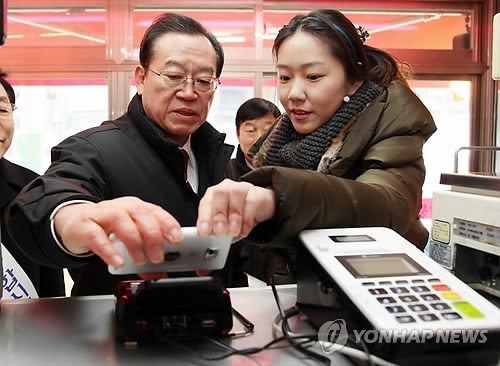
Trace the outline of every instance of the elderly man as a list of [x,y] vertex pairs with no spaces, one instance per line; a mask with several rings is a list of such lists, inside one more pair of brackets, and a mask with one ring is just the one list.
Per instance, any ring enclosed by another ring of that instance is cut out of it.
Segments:
[[52,150],[52,163],[46,173],[25,188],[9,208],[8,230],[31,256],[41,263],[52,266],[68,267],[74,280],[73,295],[113,294],[115,282],[131,277],[109,275],[106,265],[123,266],[123,259],[109,240],[109,234],[113,233],[125,244],[132,259],[140,265],[148,259],[157,264],[164,259],[163,242],[167,240],[174,244],[182,240],[181,226],[195,226],[199,201],[208,187],[221,181],[234,147],[224,143],[225,135],[215,130],[206,120],[224,63],[223,50],[216,38],[194,19],[180,14],[166,13],[157,18],[145,33],[140,48],[140,63],[135,70],[137,93],[130,102],[127,113],[115,120],[104,122],[101,126],[84,131],[68,138]]

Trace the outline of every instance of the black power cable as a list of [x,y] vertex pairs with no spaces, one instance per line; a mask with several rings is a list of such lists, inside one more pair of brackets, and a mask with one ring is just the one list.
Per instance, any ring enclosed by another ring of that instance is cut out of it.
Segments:
[[[296,341],[295,337],[292,337],[290,327],[288,323],[288,319],[290,316],[286,312],[279,298],[276,287],[274,284],[274,281],[271,281],[271,286],[274,297],[276,301],[279,312],[282,319],[282,330],[283,334],[288,341],[295,349],[304,354],[318,360],[326,365],[331,365],[331,360],[327,357],[313,351],[304,347],[302,343]],[[317,335],[316,335],[314,340],[317,340]]]
[[[240,349],[236,349],[215,338],[195,332],[189,330],[181,327],[176,328],[175,336],[169,335],[159,336],[159,340],[172,346],[187,352],[201,359],[208,361],[218,361],[236,355],[247,356],[261,352],[267,349],[278,349],[292,347],[298,351],[327,365],[331,364],[331,359],[307,348],[313,342],[318,342],[318,334],[292,334],[288,320],[292,317],[300,313],[300,309],[295,306],[285,310],[280,300],[275,284],[271,283],[272,290],[279,312],[279,316],[281,319],[281,329],[283,336],[274,339],[263,346]],[[224,351],[221,354],[210,356],[201,353],[179,342],[179,336],[186,338],[201,340],[214,345]],[[253,332],[253,324],[240,313],[233,309],[233,314],[243,325],[246,331],[228,334],[217,338],[231,338],[248,335]],[[374,366],[373,361],[365,344],[361,342],[362,350],[366,353],[368,364]],[[350,334],[347,341],[356,344],[354,337]],[[282,342],[287,342],[287,345],[277,345]]]

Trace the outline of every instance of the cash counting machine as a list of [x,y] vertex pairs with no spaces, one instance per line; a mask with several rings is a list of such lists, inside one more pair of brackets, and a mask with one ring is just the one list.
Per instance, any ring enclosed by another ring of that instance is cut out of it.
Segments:
[[436,191],[433,196],[432,219],[432,226],[429,245],[429,256],[472,287],[500,299],[500,176],[496,173],[446,173],[441,175],[440,184],[450,185],[450,190]]

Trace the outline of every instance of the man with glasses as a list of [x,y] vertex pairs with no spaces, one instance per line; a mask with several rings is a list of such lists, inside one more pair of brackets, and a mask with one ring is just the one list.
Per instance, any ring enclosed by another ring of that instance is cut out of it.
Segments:
[[35,172],[7,160],[4,156],[11,145],[14,132],[14,123],[13,112],[15,108],[15,94],[13,88],[7,80],[7,73],[0,69],[0,229],[0,274],[2,274],[2,287],[0,287],[0,298],[2,298],[2,288],[3,290],[3,299],[21,299],[43,297],[56,297],[65,295],[64,279],[62,270],[41,265],[32,261],[15,243],[7,231],[5,224],[4,210],[24,186],[38,176]]
[[[71,295],[111,294],[117,281],[138,277],[109,275],[107,266],[121,267],[124,260],[110,242],[109,234],[114,233],[125,245],[133,260],[140,265],[148,259],[155,263],[164,261],[163,242],[179,243],[182,239],[181,226],[195,226],[199,201],[208,187],[221,181],[234,147],[224,143],[225,135],[215,130],[206,120],[219,80],[224,60],[223,50],[217,39],[198,22],[184,15],[168,13],[157,18],[145,33],[140,46],[140,63],[135,70],[137,93],[130,102],[127,113],[115,120],[104,122],[101,126],[84,131],[68,138],[52,149],[52,164],[45,173],[24,189],[9,208],[8,228],[17,241],[38,262],[52,266],[67,267],[75,283]],[[143,278],[156,278],[164,274],[142,275]]]

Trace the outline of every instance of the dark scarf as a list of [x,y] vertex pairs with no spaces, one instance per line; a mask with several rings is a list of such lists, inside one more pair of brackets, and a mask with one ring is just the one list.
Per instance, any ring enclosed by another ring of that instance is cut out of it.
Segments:
[[350,101],[343,104],[335,113],[330,120],[309,134],[305,135],[299,133],[295,130],[289,117],[285,115],[272,131],[270,138],[270,144],[266,156],[264,165],[282,166],[305,169],[316,170],[323,155],[331,145],[332,141],[352,118],[363,110],[372,101],[378,96],[382,89],[379,85],[367,80],[350,98]]

